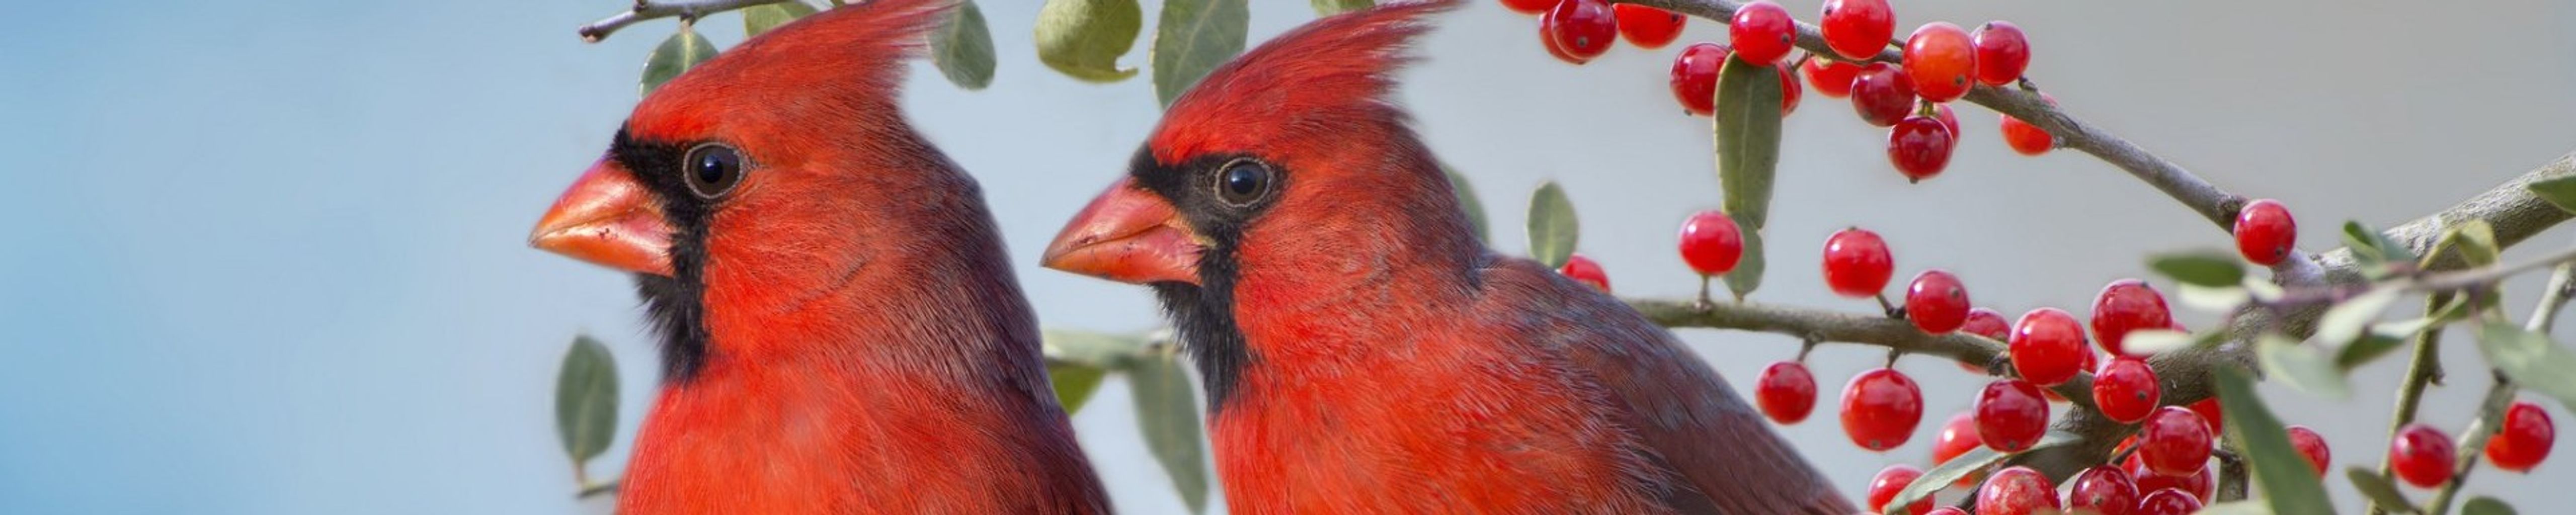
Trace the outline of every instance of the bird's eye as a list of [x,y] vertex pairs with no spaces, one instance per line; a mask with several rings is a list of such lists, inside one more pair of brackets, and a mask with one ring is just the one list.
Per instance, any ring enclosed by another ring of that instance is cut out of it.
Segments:
[[1220,170],[1216,186],[1217,197],[1225,204],[1235,207],[1245,207],[1263,199],[1271,190],[1274,177],[1271,169],[1261,162],[1249,159],[1238,159],[1227,164]]
[[690,190],[702,199],[715,199],[729,192],[742,179],[744,163],[734,148],[718,143],[707,143],[691,148],[684,158],[681,171]]

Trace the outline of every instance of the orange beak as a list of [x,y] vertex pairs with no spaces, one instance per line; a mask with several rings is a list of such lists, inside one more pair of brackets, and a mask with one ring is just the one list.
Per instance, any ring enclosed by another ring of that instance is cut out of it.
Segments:
[[672,233],[651,193],[626,170],[614,162],[603,159],[584,173],[539,221],[530,238],[530,244],[534,247],[603,266],[633,272],[669,276],[674,274],[669,256]]
[[1122,282],[1141,284],[1167,281],[1199,284],[1197,260],[1205,246],[1166,200],[1134,185],[1131,179],[1121,179],[1080,211],[1045,250],[1041,264],[1045,267]]

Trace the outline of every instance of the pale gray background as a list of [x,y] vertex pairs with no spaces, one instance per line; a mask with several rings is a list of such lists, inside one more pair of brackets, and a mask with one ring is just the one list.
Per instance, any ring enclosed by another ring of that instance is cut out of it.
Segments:
[[[524,248],[528,224],[599,151],[634,100],[635,71],[672,22],[647,23],[597,46],[579,43],[570,29],[619,9],[619,0],[401,2],[286,0],[267,2],[74,2],[21,10],[26,22],[0,48],[0,147],[9,156],[0,208],[0,345],[0,513],[566,513],[601,510],[603,503],[578,504],[550,424],[553,377],[567,338],[581,330],[605,337],[623,361],[627,432],[594,471],[614,477],[655,368],[624,276]],[[1930,20],[2020,22],[2038,47],[2031,72],[2071,110],[2242,193],[2283,199],[2302,217],[2307,250],[2327,249],[2344,218],[2386,226],[2439,208],[2576,148],[2576,5],[2551,1],[2117,2],[1898,1],[1902,28]],[[2043,305],[2081,309],[2103,282],[2144,273],[2137,257],[2159,250],[2226,244],[2225,235],[2111,167],[2072,152],[2025,159],[1999,145],[1990,111],[1962,107],[1966,138],[1946,175],[1908,186],[1883,160],[1883,132],[1858,122],[1845,103],[1812,95],[1789,121],[1772,236],[1779,249],[1762,301],[1866,311],[1871,305],[1829,297],[1815,277],[1815,248],[1830,230],[1856,224],[1877,229],[1894,244],[1902,278],[1931,265],[1957,271],[1980,302],[2012,313]],[[1586,67],[1561,65],[1537,47],[1533,20],[1479,0],[1440,21],[1400,94],[1433,148],[1483,190],[1503,249],[1521,249],[1521,205],[1540,180],[1562,181],[1586,223],[1583,250],[1603,261],[1622,294],[1680,297],[1695,286],[1670,247],[1678,219],[1717,202],[1705,120],[1680,116],[1664,85],[1670,53],[1622,47]],[[904,99],[912,119],[983,182],[1047,326],[1136,330],[1158,322],[1145,290],[1038,269],[1035,254],[1066,218],[1119,172],[1158,114],[1148,83],[1082,84],[1040,67],[1029,47],[1035,0],[985,0],[1002,61],[990,90],[961,92],[919,64]],[[1886,463],[1925,461],[1934,424],[1966,405],[1981,381],[1932,358],[1909,358],[1900,366],[1924,381],[1932,409],[1913,444],[1883,455],[1851,447],[1827,410],[1786,432],[1850,494]],[[1180,507],[1137,439],[1123,385],[1112,381],[1075,421],[1120,507],[1131,513],[1174,513]],[[2267,389],[2286,419],[2323,429],[2340,465],[2378,461],[2396,360],[2365,369],[2358,398],[2336,404]],[[2530,477],[2480,470],[2471,488],[2545,514],[2576,501],[2568,449]],[[1685,337],[1740,387],[1765,364],[1794,355],[1795,341],[1774,335],[1686,331]],[[2484,385],[2481,373],[2455,366],[2455,383],[2429,397],[2426,415],[2457,431]],[[1829,400],[1844,379],[1882,358],[1875,350],[1833,345],[1815,355]],[[1313,17],[1305,1],[1263,0],[1252,15],[1255,42]],[[708,22],[719,44],[739,42],[737,17]],[[2543,234],[2517,257],[2571,243],[2565,230]],[[1695,21],[1685,40],[1723,39],[1722,27]],[[1812,22],[1818,0],[1793,0],[1789,10]],[[2463,338],[2446,361],[2478,363]],[[2339,480],[2332,489],[2349,512],[2359,506]],[[2517,314],[2535,286],[2517,283]]]

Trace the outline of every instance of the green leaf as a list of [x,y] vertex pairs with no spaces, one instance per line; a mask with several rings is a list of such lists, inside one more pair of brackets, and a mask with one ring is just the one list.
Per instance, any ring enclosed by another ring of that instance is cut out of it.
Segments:
[[[1939,492],[1960,480],[2005,460],[2018,453],[2000,453],[1988,447],[1980,446],[1926,471],[1887,502],[1884,506],[1886,515],[1897,515],[1904,512],[1906,506],[1918,500]],[[2081,437],[2069,432],[2050,430],[2030,448],[2020,452],[2027,453],[2080,441]]]
[[2533,194],[2561,209],[2576,214],[2576,175],[2564,175],[2562,176],[2532,182],[2527,187]]
[[2176,297],[2184,306],[2203,311],[2224,313],[2230,312],[2252,299],[2253,295],[2249,289],[2235,286],[2219,287],[2204,286],[2187,283],[2180,283],[2176,291]]
[[1049,360],[1046,365],[1052,389],[1060,405],[1068,415],[1077,412],[1097,390],[1109,370],[1103,368],[1063,361]]
[[952,84],[967,90],[979,90],[988,86],[995,75],[995,51],[986,20],[977,5],[970,0],[959,3],[947,20],[930,36],[929,45],[931,61]]
[[2334,508],[2313,468],[2293,447],[2282,423],[2255,393],[2254,380],[2248,372],[2238,367],[2220,367],[2215,376],[2228,441],[2239,442],[2252,471],[2253,487],[2274,512],[2281,515],[2333,515]]
[[1328,16],[1353,11],[1367,9],[1373,6],[1373,0],[1310,0],[1313,7],[1319,16]]
[[2346,468],[2346,477],[2365,498],[2381,509],[2400,514],[2419,513],[2414,503],[2406,498],[2402,492],[2386,478],[2376,472],[2366,468],[2356,466]]
[[675,78],[685,71],[713,57],[718,51],[715,47],[685,23],[678,32],[661,43],[649,54],[647,63],[642,74],[640,94],[648,95],[663,84]]
[[1485,211],[1474,189],[1466,177],[1442,163],[1441,168],[1451,184],[1458,205],[1467,217],[1478,242],[1490,245],[1490,231]]
[[2348,221],[2344,228],[2344,238],[2346,246],[2352,249],[2354,255],[2359,263],[2375,270],[2382,269],[2389,263],[2412,263],[2417,260],[2408,248],[2388,238],[2383,234],[2356,221]]
[[817,12],[813,7],[801,1],[784,2],[747,7],[741,10],[744,22],[746,37],[756,36],[791,21]]
[[2148,263],[2151,269],[2185,284],[2219,288],[2239,287],[2245,278],[2245,269],[2237,257],[2216,251],[2201,250],[2161,254],[2150,257]]
[[616,433],[619,383],[613,357],[602,343],[586,335],[575,338],[562,363],[555,396],[556,422],[561,442],[566,452],[577,464],[584,463],[604,452]]
[[1766,227],[1781,139],[1781,84],[1773,68],[1730,58],[1722,65],[1717,85],[1713,123],[1717,168],[1723,190],[1722,210],[1748,227],[1759,228]]
[[2576,354],[2549,340],[2547,336],[2504,322],[2488,322],[2479,332],[2480,349],[2493,367],[2526,389],[2552,397],[2568,409],[2576,411]]
[[1197,400],[1190,380],[1172,354],[1162,354],[1133,361],[1127,371],[1137,412],[1139,426],[1152,454],[1166,472],[1181,497],[1193,512],[1203,512],[1207,502],[1209,479]]
[[1527,223],[1529,251],[1533,258],[1551,269],[1560,267],[1570,258],[1578,241],[1579,227],[1572,205],[1560,186],[1550,180],[1535,190],[1531,199]]
[[2274,333],[2264,333],[2256,339],[2256,350],[2260,363],[2268,377],[2305,392],[2332,400],[2341,400],[2349,397],[2349,387],[2340,367],[2315,347],[2302,344],[2297,340]]
[[2184,332],[2165,329],[2140,329],[2129,332],[2123,338],[2122,351],[2139,355],[2153,355],[2197,346],[2203,338]]
[[2516,510],[2506,503],[2492,497],[2480,496],[2471,499],[2462,505],[2460,514],[2465,515],[2517,515]]
[[2346,372],[2367,364],[2399,348],[2405,342],[2404,338],[2374,332],[2356,339],[2340,349],[2335,357],[2335,366]]
[[1241,53],[1245,49],[1249,16],[1248,0],[1165,0],[1151,51],[1152,78],[1158,100],[1168,107],[1179,95],[1215,68]]
[[1742,254],[1736,267],[1722,277],[1735,299],[1740,301],[1760,286],[1766,265],[1763,252],[1765,247],[1763,234],[1759,228],[1747,226],[1744,220],[1738,219],[1734,221],[1739,227],[1739,234],[1742,241]]
[[2259,501],[2243,500],[2212,504],[2192,513],[2196,515],[2270,515],[2274,513],[2268,506]]
[[2470,267],[2479,267],[2493,265],[2498,262],[2501,249],[2490,223],[2481,219],[2473,219],[2454,228],[2453,233],[2458,235],[2458,249]]
[[1115,82],[1131,77],[1138,72],[1132,68],[1119,69],[1115,61],[1131,49],[1142,28],[1142,13],[1138,0],[1047,0],[1040,8],[1034,30],[1034,37],[1041,62],[1061,73],[1087,82]]
[[2315,340],[2325,344],[2341,345],[2352,341],[2360,336],[2400,297],[2401,291],[2396,288],[2377,288],[2345,300],[2331,307],[2320,316],[2314,336]]

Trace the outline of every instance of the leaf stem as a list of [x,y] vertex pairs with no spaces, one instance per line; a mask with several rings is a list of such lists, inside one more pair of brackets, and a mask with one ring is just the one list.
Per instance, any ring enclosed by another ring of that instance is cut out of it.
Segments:
[[639,22],[668,17],[679,17],[685,20],[692,20],[709,14],[755,6],[787,2],[792,0],[672,0],[668,1],[638,0],[630,10],[581,26],[577,32],[585,42],[598,43],[617,30]]
[[2428,515],[2444,515],[2472,471],[2489,440],[2498,432],[2502,418],[2511,404],[2517,389],[2513,382],[2498,371],[2493,376],[2494,382],[2482,403],[2479,414],[2462,434],[2457,449],[2456,468],[2451,480],[2443,484],[2436,494],[2428,503],[2424,512]]

